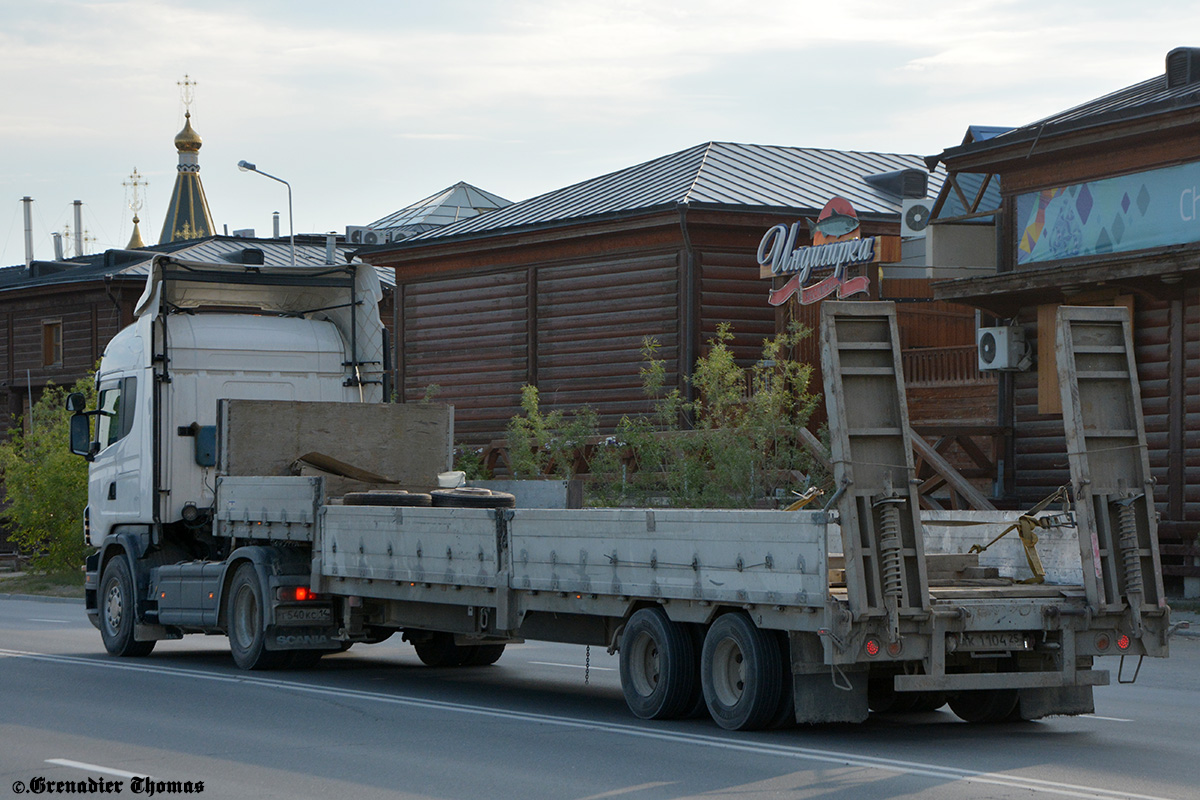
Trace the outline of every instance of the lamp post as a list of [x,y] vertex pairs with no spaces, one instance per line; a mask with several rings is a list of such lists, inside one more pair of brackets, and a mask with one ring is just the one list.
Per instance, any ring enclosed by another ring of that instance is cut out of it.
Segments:
[[237,165],[240,170],[246,172],[254,172],[281,183],[287,186],[289,210],[289,235],[291,254],[291,265],[296,266],[295,255],[293,214],[292,213],[292,190],[290,184],[286,181],[273,175],[264,172],[258,169],[255,164],[242,159]]

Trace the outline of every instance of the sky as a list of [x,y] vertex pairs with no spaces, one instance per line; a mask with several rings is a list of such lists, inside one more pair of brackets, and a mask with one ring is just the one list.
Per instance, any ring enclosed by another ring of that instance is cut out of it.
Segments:
[[1200,3],[1039,0],[837,0],[594,0],[366,0],[338,4],[305,0],[0,0],[0,198],[0,266],[24,263],[23,196],[33,197],[34,257],[53,257],[52,232],[74,227],[72,201],[82,200],[86,253],[126,245],[132,230],[128,181],[135,167],[143,178],[141,229],[146,242],[157,242],[176,173],[175,135],[185,124],[179,81],[195,80],[191,123],[203,139],[200,173],[217,230],[250,228],[269,236],[275,210],[288,231],[287,188],[237,167],[243,158],[292,185],[295,232],[344,232],[347,225],[364,225],[463,180],[514,202],[709,141],[718,141],[931,155],[960,143],[968,124],[1019,126],[1161,73],[1170,48],[1200,44]]

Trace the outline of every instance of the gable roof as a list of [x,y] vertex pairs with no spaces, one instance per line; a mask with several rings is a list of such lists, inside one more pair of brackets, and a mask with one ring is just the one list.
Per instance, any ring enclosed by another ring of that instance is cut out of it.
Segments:
[[[512,204],[503,208],[414,236],[410,239],[371,250],[396,249],[451,237],[483,234],[504,229],[555,226],[584,220],[639,213],[683,204],[726,208],[820,210],[832,196],[847,197],[861,216],[899,214],[902,198],[867,182],[865,177],[909,169],[928,171],[921,156],[716,142],[709,142]],[[942,172],[929,176],[929,192],[936,194],[941,185]]]

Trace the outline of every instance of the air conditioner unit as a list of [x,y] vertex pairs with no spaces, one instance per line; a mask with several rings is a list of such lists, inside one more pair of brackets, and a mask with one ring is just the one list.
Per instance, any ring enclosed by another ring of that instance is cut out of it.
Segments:
[[346,236],[348,244],[362,246],[370,246],[388,243],[389,237],[385,231],[379,231],[366,226],[347,226],[346,231]]
[[924,237],[932,215],[932,201],[925,199],[903,199],[902,204],[901,227],[901,236],[907,238]]
[[977,346],[978,368],[982,371],[1023,371],[1028,369],[1032,361],[1022,328],[1011,326],[986,327],[977,329]]

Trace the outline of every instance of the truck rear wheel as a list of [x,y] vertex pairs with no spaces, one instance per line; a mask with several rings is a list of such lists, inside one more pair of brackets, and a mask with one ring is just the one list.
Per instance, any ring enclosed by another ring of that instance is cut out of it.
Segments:
[[660,608],[643,608],[634,613],[625,627],[620,644],[620,674],[623,693],[628,706],[635,716],[644,719],[670,719],[684,716],[693,708],[696,656],[689,631],[682,625],[672,622]]
[[506,645],[502,643],[500,644],[477,645],[470,648],[472,652],[463,663],[464,666],[488,666],[494,664],[502,655],[505,649]]
[[442,632],[431,632],[427,637],[413,638],[412,643],[420,660],[427,666],[434,667],[462,666],[472,654],[473,647],[467,646],[460,646],[455,643],[453,634]]
[[103,571],[99,596],[100,626],[102,640],[108,653],[122,657],[144,657],[152,651],[155,645],[154,641],[139,642],[134,639],[135,615],[135,595],[131,573],[123,554],[119,554],[108,562]]
[[778,644],[772,635],[758,628],[744,612],[725,613],[714,622],[705,638],[701,664],[701,674],[705,699],[713,719],[723,728],[730,730],[757,730],[771,722],[782,702],[783,665]]
[[952,711],[964,721],[974,723],[989,723],[1000,722],[1010,718],[1017,708],[1018,694],[1017,689],[992,689],[960,692],[950,697],[949,704]]
[[232,657],[236,665],[243,670],[265,670],[282,668],[291,660],[291,651],[268,651],[265,646],[266,641],[264,621],[264,596],[257,573],[252,564],[243,562],[237,569],[230,587],[227,611],[227,625]]

